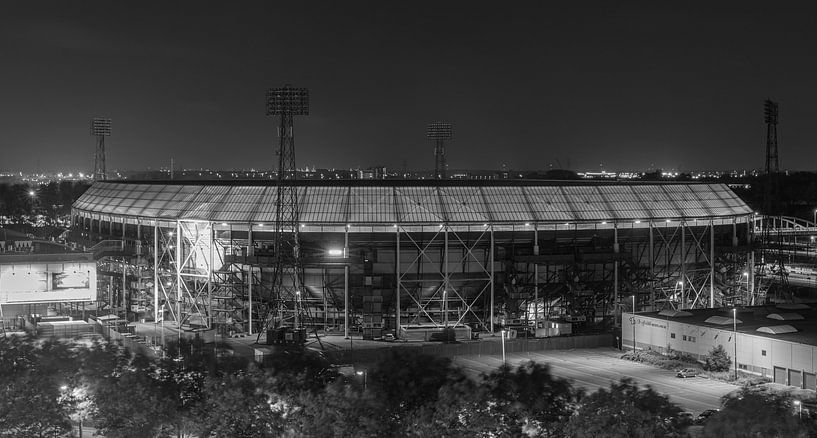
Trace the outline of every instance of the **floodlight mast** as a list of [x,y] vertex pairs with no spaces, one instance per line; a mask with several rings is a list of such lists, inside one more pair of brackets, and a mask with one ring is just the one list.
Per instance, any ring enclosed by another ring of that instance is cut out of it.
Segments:
[[111,135],[111,118],[96,117],[91,119],[90,124],[90,134],[97,138],[95,154],[94,175],[94,180],[106,180],[106,166],[105,137]]
[[447,171],[446,152],[445,148],[447,140],[451,140],[453,136],[452,123],[435,122],[428,125],[427,128],[427,138],[435,143],[435,170],[434,179],[447,179]]
[[268,89],[266,95],[266,115],[271,116],[279,116],[278,136],[279,136],[277,171],[276,209],[272,287],[272,297],[266,308],[266,314],[262,322],[263,326],[259,334],[264,333],[271,323],[270,317],[274,310],[276,316],[273,326],[291,325],[296,328],[301,324],[302,301],[299,297],[301,286],[301,273],[298,232],[299,214],[297,188],[294,182],[297,176],[295,157],[293,115],[308,115],[308,103],[309,97],[307,88],[293,88],[288,85],[282,88]]

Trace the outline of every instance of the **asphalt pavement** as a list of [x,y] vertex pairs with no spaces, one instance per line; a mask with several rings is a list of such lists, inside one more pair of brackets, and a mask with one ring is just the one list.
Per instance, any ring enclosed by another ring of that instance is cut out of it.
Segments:
[[[704,410],[720,408],[721,397],[738,388],[734,385],[698,377],[684,379],[675,377],[675,372],[635,362],[620,359],[621,352],[611,348],[599,348],[595,349],[584,349],[511,354],[506,356],[507,363],[516,366],[527,360],[549,364],[554,375],[573,381],[574,386],[593,391],[601,387],[608,388],[611,382],[618,381],[624,377],[630,377],[640,385],[644,386],[648,385],[658,392],[669,396],[671,401],[696,415]],[[502,364],[502,356],[460,356],[455,358],[455,363],[471,376],[476,377],[494,370]]]

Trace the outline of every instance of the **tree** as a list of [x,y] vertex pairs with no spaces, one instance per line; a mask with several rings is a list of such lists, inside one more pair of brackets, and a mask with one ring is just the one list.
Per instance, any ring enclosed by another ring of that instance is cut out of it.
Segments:
[[16,379],[0,384],[0,413],[0,437],[12,437],[17,438],[62,436],[71,430],[71,424],[68,414],[68,406],[61,400],[59,390],[52,380],[35,372],[21,374]]
[[219,437],[226,436],[238,438],[275,437],[283,435],[286,428],[285,416],[289,411],[289,405],[281,402],[272,389],[264,373],[257,371],[249,371],[221,377],[209,377],[205,385],[203,400],[195,409],[198,421],[195,428],[199,437]]
[[549,365],[530,361],[522,364],[514,370],[508,366],[503,366],[486,376],[484,384],[491,407],[488,414],[494,417],[494,421],[500,430],[513,436],[524,434],[536,436],[550,436],[559,432],[572,411],[572,405],[577,395],[569,381],[552,376]]
[[437,400],[439,391],[447,382],[461,380],[464,376],[461,371],[453,366],[448,358],[443,358],[420,353],[409,349],[392,349],[386,356],[374,365],[368,372],[367,380],[369,389],[378,402],[385,413],[391,430],[397,430],[401,429],[407,414],[424,405],[433,405]]
[[709,371],[713,371],[717,372],[728,371],[732,365],[732,361],[723,346],[719,344],[719,345],[713,347],[705,357],[704,362],[703,369]]
[[[806,424],[811,421],[807,418],[801,421],[791,403],[782,397],[771,394],[766,394],[748,389],[744,389],[734,394],[727,395],[724,399],[723,408],[707,420],[702,433],[702,437],[709,438],[794,438],[810,436]],[[812,425],[811,433],[817,432]]]
[[372,437],[399,436],[399,431],[390,427],[385,411],[380,406],[376,397],[372,392],[355,385],[351,385],[340,379],[328,385],[323,391],[318,393],[304,392],[297,399],[298,406],[296,415],[292,416],[291,423],[295,436],[304,436],[320,438],[327,437],[343,437],[352,436],[364,438]]
[[614,438],[645,437],[671,437],[680,436],[689,423],[678,419],[681,409],[670,402],[667,397],[659,394],[650,387],[642,390],[630,378],[624,378],[620,382],[611,384],[609,390],[602,388],[582,399],[575,414],[571,417],[566,426],[565,434],[570,437],[587,438],[602,436]]

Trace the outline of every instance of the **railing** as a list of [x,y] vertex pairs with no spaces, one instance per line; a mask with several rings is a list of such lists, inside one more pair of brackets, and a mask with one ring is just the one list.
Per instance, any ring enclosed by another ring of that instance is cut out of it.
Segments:
[[756,215],[753,219],[753,224],[756,235],[762,233],[764,229],[768,229],[770,233],[789,234],[799,234],[806,235],[812,233],[817,235],[817,223],[800,218],[785,216],[774,216]]
[[90,248],[89,247],[89,252],[93,253],[95,258],[98,258],[106,253],[110,253],[112,252],[119,253],[123,253],[127,251],[134,251],[130,246],[128,246],[124,240],[104,240],[99,242]]

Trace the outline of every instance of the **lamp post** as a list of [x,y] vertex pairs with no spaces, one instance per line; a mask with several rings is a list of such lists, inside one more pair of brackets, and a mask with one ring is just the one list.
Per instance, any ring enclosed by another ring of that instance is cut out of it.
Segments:
[[[634,316],[632,321],[633,339],[633,351],[635,354],[636,348],[636,327],[635,320]],[[633,315],[635,315],[636,311],[635,303],[636,299],[635,295],[632,296],[633,310]]]
[[444,315],[443,316],[444,321],[444,325],[447,329],[448,325],[448,319],[447,298],[447,290],[444,289],[442,294],[443,300],[442,307]]
[[798,415],[799,419],[802,419],[802,405],[800,401],[801,400],[794,400],[793,402],[796,407],[798,411]]
[[364,370],[358,370],[357,372],[356,370],[356,375],[363,378],[364,388],[365,391],[367,388],[367,372]]
[[685,302],[684,291],[684,282],[682,281],[678,281],[677,284],[680,288],[680,307],[679,305],[680,311],[684,309]]
[[733,307],[733,325],[734,347],[734,376],[736,381],[738,377],[737,347],[737,343],[736,320],[736,315],[737,309]]
[[504,367],[506,363],[505,346],[505,338],[506,330],[504,329],[502,330],[501,331],[501,337],[502,357],[502,361]]

